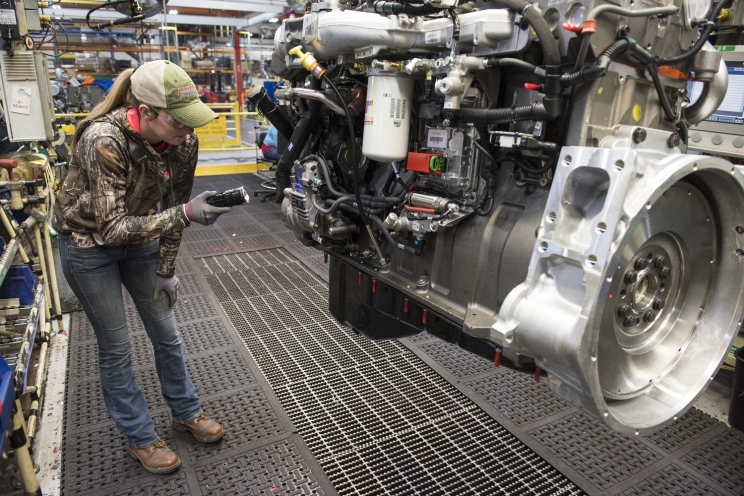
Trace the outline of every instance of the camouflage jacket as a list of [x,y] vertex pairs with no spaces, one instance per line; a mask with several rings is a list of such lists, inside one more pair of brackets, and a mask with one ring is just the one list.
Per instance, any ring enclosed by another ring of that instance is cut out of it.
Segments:
[[[189,201],[197,162],[198,138],[193,133],[185,137],[181,145],[171,147],[160,156],[129,124],[126,117],[126,108],[119,108],[90,124],[80,137],[69,163],[69,172],[58,194],[54,211],[56,227],[63,232],[98,235],[105,245],[137,244],[160,238],[160,253],[157,274],[170,277],[175,272],[175,261],[183,230],[187,223],[178,211],[178,206]],[[159,214],[157,207],[162,198],[163,206]]]

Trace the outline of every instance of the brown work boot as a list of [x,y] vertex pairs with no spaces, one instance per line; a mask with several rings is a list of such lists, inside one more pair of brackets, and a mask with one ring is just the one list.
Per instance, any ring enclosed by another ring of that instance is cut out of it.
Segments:
[[164,440],[160,439],[154,444],[147,447],[138,449],[131,446],[127,446],[127,450],[131,457],[140,461],[145,469],[151,473],[160,474],[165,474],[170,473],[178,469],[181,465],[181,461],[177,454],[168,448]]
[[219,423],[209,418],[207,414],[201,413],[197,418],[187,424],[182,424],[172,419],[172,425],[175,430],[179,432],[191,432],[196,440],[203,443],[210,443],[215,442],[222,438],[224,434],[224,429]]

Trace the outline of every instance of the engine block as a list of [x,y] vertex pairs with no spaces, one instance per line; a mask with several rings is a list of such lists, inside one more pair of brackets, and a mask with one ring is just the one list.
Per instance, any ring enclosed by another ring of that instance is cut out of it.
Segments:
[[[721,103],[726,91],[726,65],[706,41],[726,1],[576,1],[410,2],[349,0],[312,4],[303,19],[286,19],[276,33],[274,68],[291,86],[277,93],[284,102],[283,112],[265,112],[270,120],[286,114],[296,123],[276,172],[284,219],[302,242],[331,254],[330,307],[334,316],[373,339],[391,339],[427,331],[489,358],[524,371],[545,370],[555,393],[590,412],[621,433],[648,434],[676,420],[703,391],[719,367],[740,326],[744,305],[744,177],[739,167],[719,158],[686,154],[687,127],[708,117]],[[692,73],[705,87],[702,98],[689,105],[686,87]]]

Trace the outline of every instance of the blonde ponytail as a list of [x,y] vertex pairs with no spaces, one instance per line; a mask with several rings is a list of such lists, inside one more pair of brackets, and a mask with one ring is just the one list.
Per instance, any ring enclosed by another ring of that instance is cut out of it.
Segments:
[[72,146],[74,150],[82,132],[83,127],[82,124],[88,121],[97,119],[107,114],[117,108],[133,103],[133,98],[131,94],[131,77],[134,70],[128,69],[119,74],[116,79],[114,84],[101,102],[93,108],[87,117],[77,124]]

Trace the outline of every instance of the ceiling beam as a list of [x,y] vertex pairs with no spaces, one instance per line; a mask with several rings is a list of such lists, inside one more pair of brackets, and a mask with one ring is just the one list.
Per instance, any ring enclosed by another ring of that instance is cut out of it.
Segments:
[[[243,18],[188,15],[165,15],[161,13],[149,18],[148,21],[153,21],[159,23],[166,22],[170,24],[199,25],[245,27],[248,19]],[[63,8],[54,10],[53,17],[57,19],[85,19],[88,10],[80,9]],[[108,11],[98,10],[91,15],[91,19],[118,19],[124,17],[124,15],[116,11],[106,10]],[[204,4],[220,3],[224,3],[219,0],[202,0],[203,8],[210,8]],[[166,7],[171,6],[170,1]]]
[[261,1],[221,0],[169,0],[165,7],[168,9],[179,7],[188,7],[217,10],[243,11],[246,12],[262,12],[281,13],[287,7],[287,3],[282,1],[271,1],[265,2]]

